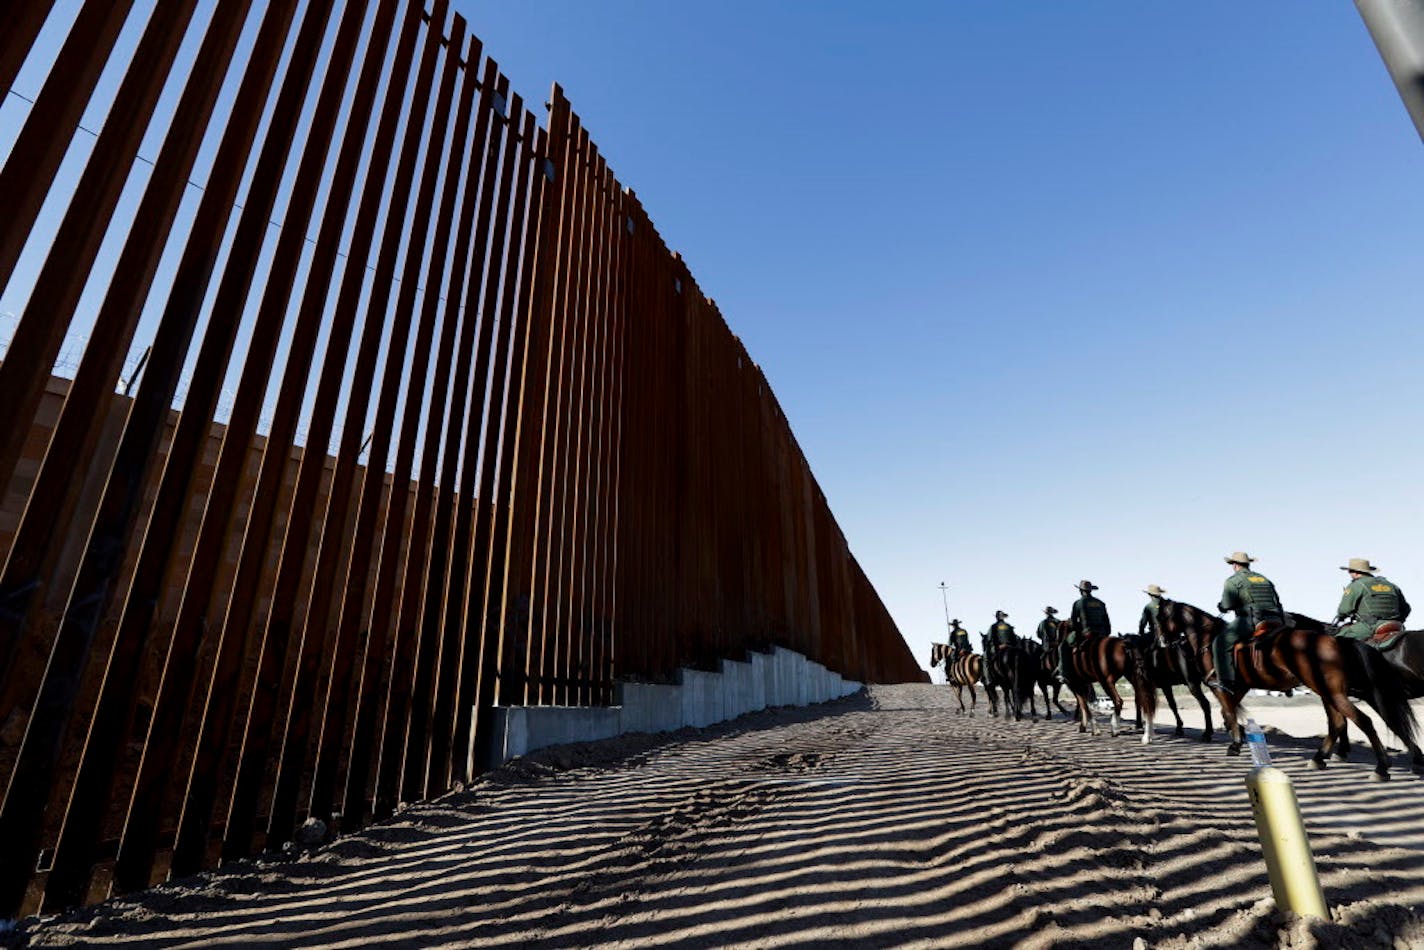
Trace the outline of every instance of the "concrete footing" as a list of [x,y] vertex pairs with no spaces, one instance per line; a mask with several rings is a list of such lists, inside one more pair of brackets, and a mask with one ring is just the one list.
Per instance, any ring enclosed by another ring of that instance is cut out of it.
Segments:
[[745,661],[723,660],[718,672],[682,669],[675,685],[624,683],[617,685],[616,705],[609,707],[576,707],[542,706],[498,707],[494,710],[492,767],[536,749],[555,745],[604,739],[627,733],[671,732],[684,727],[703,727],[773,706],[807,705],[844,697],[860,690],[863,684],[848,680],[796,652],[778,647],[767,653],[750,653]]

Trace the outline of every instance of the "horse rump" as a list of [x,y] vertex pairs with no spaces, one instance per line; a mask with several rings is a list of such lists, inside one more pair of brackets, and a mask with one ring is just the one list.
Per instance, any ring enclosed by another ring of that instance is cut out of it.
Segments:
[[1376,648],[1361,640],[1337,638],[1343,647],[1347,676],[1350,682],[1378,712],[1388,728],[1411,748],[1417,747],[1418,725],[1409,701],[1409,694],[1401,675]]

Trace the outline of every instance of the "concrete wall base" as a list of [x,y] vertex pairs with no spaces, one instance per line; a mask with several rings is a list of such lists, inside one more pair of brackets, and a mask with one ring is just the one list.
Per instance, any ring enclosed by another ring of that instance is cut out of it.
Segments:
[[767,653],[750,653],[745,661],[722,660],[719,672],[680,669],[676,685],[622,683],[617,686],[616,705],[609,707],[576,707],[542,706],[498,707],[494,709],[493,760],[486,765],[494,767],[523,754],[549,746],[610,738],[620,734],[669,732],[686,727],[703,727],[773,706],[798,706],[830,701],[858,692],[863,684],[848,680],[794,651],[778,647]]

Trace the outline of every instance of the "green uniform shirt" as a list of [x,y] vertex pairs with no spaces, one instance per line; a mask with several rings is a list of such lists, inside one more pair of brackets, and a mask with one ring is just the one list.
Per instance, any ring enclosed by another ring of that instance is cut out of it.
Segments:
[[969,636],[968,632],[960,627],[956,626],[950,633],[950,645],[952,649],[967,652],[972,652]]
[[1161,636],[1161,619],[1160,615],[1161,603],[1160,598],[1150,598],[1148,603],[1144,607],[1139,620],[1138,629],[1139,636],[1149,631],[1156,636]]
[[1036,634],[1037,638],[1046,646],[1055,636],[1057,632],[1058,621],[1051,617],[1046,617],[1037,627]]
[[1338,617],[1356,617],[1359,621],[1376,626],[1387,621],[1406,621],[1411,609],[1400,589],[1384,577],[1366,575],[1355,579],[1346,587],[1337,612]]
[[1284,611],[1274,586],[1267,578],[1255,571],[1243,570],[1235,572],[1225,581],[1222,598],[1217,608],[1223,612],[1234,611],[1239,619],[1245,619],[1254,625],[1266,620],[1284,620]]
[[1071,630],[1068,639],[1068,643],[1075,644],[1087,635],[1109,636],[1111,632],[1111,625],[1105,605],[1101,600],[1089,594],[1085,594],[1073,604],[1070,618]]
[[1013,627],[1005,621],[998,620],[989,628],[988,641],[991,646],[1011,646],[1017,643],[1017,636]]

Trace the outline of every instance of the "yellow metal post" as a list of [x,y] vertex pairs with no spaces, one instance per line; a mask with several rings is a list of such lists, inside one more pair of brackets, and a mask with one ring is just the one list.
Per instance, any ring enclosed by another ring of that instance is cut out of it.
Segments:
[[1291,780],[1282,770],[1269,766],[1252,768],[1246,780],[1274,898],[1279,909],[1328,919],[1328,911]]

